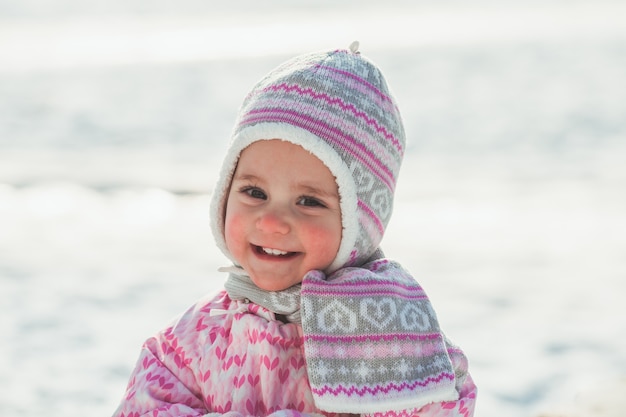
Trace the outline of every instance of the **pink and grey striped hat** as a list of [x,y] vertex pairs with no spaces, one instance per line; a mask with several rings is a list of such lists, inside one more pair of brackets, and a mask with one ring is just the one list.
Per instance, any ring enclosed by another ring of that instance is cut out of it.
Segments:
[[325,273],[330,273],[344,266],[359,266],[371,257],[379,245],[392,212],[394,190],[405,147],[405,134],[399,110],[382,74],[376,65],[358,52],[358,43],[354,42],[349,49],[310,53],[293,58],[279,66],[259,81],[245,99],[240,109],[211,203],[211,223],[213,234],[220,249],[232,260],[224,241],[224,209],[230,184],[239,156],[243,149],[255,141],[279,138],[301,146],[319,158],[330,170],[336,178],[340,195],[343,229],[342,239],[337,256]]

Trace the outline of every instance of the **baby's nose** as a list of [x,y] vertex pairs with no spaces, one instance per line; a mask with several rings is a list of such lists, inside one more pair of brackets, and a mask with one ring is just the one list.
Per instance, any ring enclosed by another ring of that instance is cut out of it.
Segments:
[[290,226],[286,218],[286,214],[273,211],[271,212],[267,212],[262,215],[258,218],[256,226],[260,230],[266,233],[270,233],[287,234],[290,230]]

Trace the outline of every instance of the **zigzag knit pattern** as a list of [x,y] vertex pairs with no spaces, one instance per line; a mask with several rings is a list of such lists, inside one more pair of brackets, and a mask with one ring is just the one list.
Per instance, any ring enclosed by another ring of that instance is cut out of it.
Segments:
[[305,355],[312,392],[317,406],[326,411],[359,413],[419,408],[432,402],[457,400],[458,396],[455,386],[455,373],[434,311],[428,298],[419,284],[397,263],[384,259],[380,259],[358,268],[344,268],[326,279],[323,273],[315,271],[308,274],[302,284],[301,297]]

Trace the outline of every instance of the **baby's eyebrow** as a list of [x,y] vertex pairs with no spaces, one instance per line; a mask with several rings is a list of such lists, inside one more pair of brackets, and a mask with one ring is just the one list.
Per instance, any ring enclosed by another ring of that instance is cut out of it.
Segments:
[[[334,198],[338,199],[339,197],[337,190],[330,191],[308,184],[295,184],[294,189],[301,193],[309,194],[313,196],[317,196],[323,198]],[[241,173],[237,174],[233,177],[233,181],[240,181],[256,183],[262,182],[261,178],[256,175],[248,173]]]
[[339,198],[338,194],[336,190],[330,191],[329,191],[322,189],[309,185],[300,185],[299,188],[301,190],[308,194],[310,194],[316,196],[324,197],[329,198]]
[[234,175],[233,180],[242,181],[258,182],[260,180],[258,176],[251,174],[244,174],[246,173],[242,174]]

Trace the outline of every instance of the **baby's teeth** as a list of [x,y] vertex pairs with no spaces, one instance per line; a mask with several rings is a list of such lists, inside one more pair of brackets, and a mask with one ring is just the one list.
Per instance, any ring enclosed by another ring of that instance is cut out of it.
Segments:
[[277,250],[279,249],[263,248],[262,249],[263,251],[268,254],[275,255],[286,255],[288,252]]

